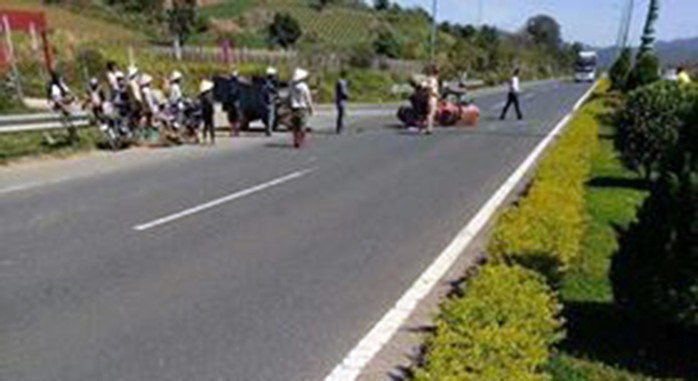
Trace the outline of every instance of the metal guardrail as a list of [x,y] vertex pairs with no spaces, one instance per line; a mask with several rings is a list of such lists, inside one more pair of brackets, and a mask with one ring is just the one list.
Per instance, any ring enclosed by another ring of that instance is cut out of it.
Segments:
[[[52,113],[34,113],[30,114],[24,114],[0,116],[0,134],[6,133],[23,132],[46,130],[59,129],[66,128],[67,126],[59,115]],[[76,127],[84,127],[90,124],[88,114],[83,112],[78,112],[70,116],[70,123]]]

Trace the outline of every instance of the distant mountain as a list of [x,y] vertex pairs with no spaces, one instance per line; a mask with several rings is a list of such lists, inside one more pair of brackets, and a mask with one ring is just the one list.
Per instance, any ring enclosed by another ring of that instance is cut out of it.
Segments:
[[[656,43],[655,49],[659,55],[664,66],[673,66],[691,64],[698,64],[698,37],[695,38],[681,39],[670,41],[660,41]],[[602,67],[610,67],[613,63],[617,54],[617,49],[613,47],[608,48],[599,49],[599,61]]]

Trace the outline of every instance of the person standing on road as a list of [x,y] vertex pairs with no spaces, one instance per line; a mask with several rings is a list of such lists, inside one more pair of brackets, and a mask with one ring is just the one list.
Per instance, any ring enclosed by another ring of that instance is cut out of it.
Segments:
[[144,108],[144,114],[147,127],[153,127],[154,122],[159,120],[160,114],[160,106],[156,96],[152,87],[152,77],[147,74],[143,74],[140,78],[139,83],[141,88],[141,92]]
[[144,111],[142,94],[140,84],[140,77],[141,75],[139,69],[135,66],[131,65],[128,69],[127,76],[129,97],[128,98],[131,103],[130,107],[132,116],[131,124],[135,126],[140,126],[142,121],[142,115]]
[[439,82],[439,69],[435,64],[431,66],[424,88],[428,95],[428,106],[427,123],[425,132],[428,136],[433,133],[440,95]]
[[182,102],[184,97],[181,83],[183,77],[180,71],[175,70],[171,74],[169,81],[169,97],[168,101],[170,105],[177,108],[178,110],[182,108]]
[[500,118],[502,120],[506,119],[506,115],[510,107],[514,105],[518,120],[524,119],[523,118],[520,107],[520,103],[519,99],[520,93],[519,69],[517,67],[513,73],[513,77],[509,80],[508,85],[509,89],[506,103],[502,111]]
[[300,148],[303,144],[307,123],[308,116],[313,115],[313,105],[311,93],[307,81],[309,74],[305,69],[296,68],[293,75],[290,91],[290,97],[292,113],[291,123],[294,133],[294,147]]
[[202,143],[205,143],[208,135],[211,145],[215,144],[214,106],[214,94],[213,96],[214,83],[209,80],[203,80],[200,85],[199,100],[201,107],[201,112],[203,124],[202,139]]
[[276,82],[277,70],[272,67],[268,67],[266,73],[266,78],[261,90],[262,103],[264,110],[264,115],[265,131],[267,136],[272,136],[276,119],[276,101],[278,97],[278,92]]
[[133,106],[129,90],[129,87],[124,73],[118,71],[114,73],[117,81],[117,87],[116,91],[112,96],[111,100],[115,109],[117,110],[119,117],[129,119],[128,126],[133,127],[131,123],[134,119],[132,106]]
[[229,83],[228,94],[226,94],[226,98],[224,104],[224,111],[226,112],[231,131],[231,136],[238,136],[240,129],[240,116],[241,118],[240,100],[241,92],[240,87],[239,74],[237,70],[231,74]]
[[344,121],[346,110],[346,104],[349,99],[349,84],[346,78],[348,73],[344,70],[342,70],[338,79],[335,85],[335,102],[337,110],[336,133],[341,134],[344,128]]

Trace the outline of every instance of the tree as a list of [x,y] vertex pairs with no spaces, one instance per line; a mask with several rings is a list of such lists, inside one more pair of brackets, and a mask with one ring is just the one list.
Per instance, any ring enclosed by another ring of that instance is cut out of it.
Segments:
[[159,0],[107,0],[107,4],[111,6],[117,6],[123,9],[128,12],[137,13],[149,13],[154,14],[160,12],[162,8],[163,1]]
[[611,68],[609,74],[612,85],[612,89],[617,90],[622,90],[626,89],[628,78],[632,68],[632,53],[631,49],[626,47],[622,50],[620,55]]
[[686,96],[682,90],[676,83],[661,82],[632,91],[618,117],[618,127],[615,135],[614,142],[624,164],[631,169],[641,171],[648,180],[653,173],[666,166],[666,162],[679,139],[679,135],[683,125],[683,119],[682,115],[685,111]]
[[698,185],[696,173],[682,178],[667,173],[661,177],[638,214],[638,221],[620,236],[620,249],[612,260],[611,274],[614,296],[619,306],[625,310],[628,315],[658,325],[668,324],[690,330],[698,329],[698,220]]
[[197,21],[196,7],[196,0],[173,0],[171,8],[167,10],[167,22],[170,31],[178,43],[184,43],[188,38],[194,29]]
[[641,40],[641,46],[638,52],[638,58],[649,52],[653,50],[655,39],[655,25],[659,16],[659,0],[650,0],[648,9],[648,13]]
[[287,13],[276,13],[273,21],[269,26],[268,30],[270,39],[272,43],[280,46],[286,49],[293,47],[303,34],[300,25],[297,20]]
[[374,3],[374,9],[378,11],[385,11],[389,9],[391,5],[389,0],[375,0]]
[[651,84],[660,80],[661,78],[659,73],[660,69],[660,64],[659,59],[653,52],[649,51],[644,54],[640,55],[632,71],[629,76],[627,83],[627,90],[633,90],[637,88]]
[[313,0],[310,6],[320,11],[324,10],[327,6],[334,2],[336,0]]
[[388,29],[381,29],[378,33],[378,37],[374,40],[373,45],[375,53],[379,55],[391,58],[397,58],[401,57],[402,53],[402,47],[400,43],[395,36],[393,32]]
[[526,31],[537,45],[543,46],[551,49],[552,50],[558,50],[562,42],[561,33],[561,28],[558,22],[550,16],[544,15],[539,15],[533,17],[527,21],[526,27]]

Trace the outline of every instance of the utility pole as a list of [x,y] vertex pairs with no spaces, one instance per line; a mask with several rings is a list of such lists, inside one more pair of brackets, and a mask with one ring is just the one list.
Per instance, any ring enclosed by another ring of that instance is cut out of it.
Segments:
[[484,5],[484,0],[479,0],[478,7],[478,26],[481,27],[483,23]]
[[433,0],[432,9],[432,21],[431,42],[431,46],[430,59],[432,64],[436,63],[435,62],[436,47],[438,27],[437,16],[438,4],[438,0]]
[[635,0],[626,0],[622,9],[621,20],[618,33],[616,44],[618,51],[617,55],[619,55],[622,50],[627,47],[634,9]]

